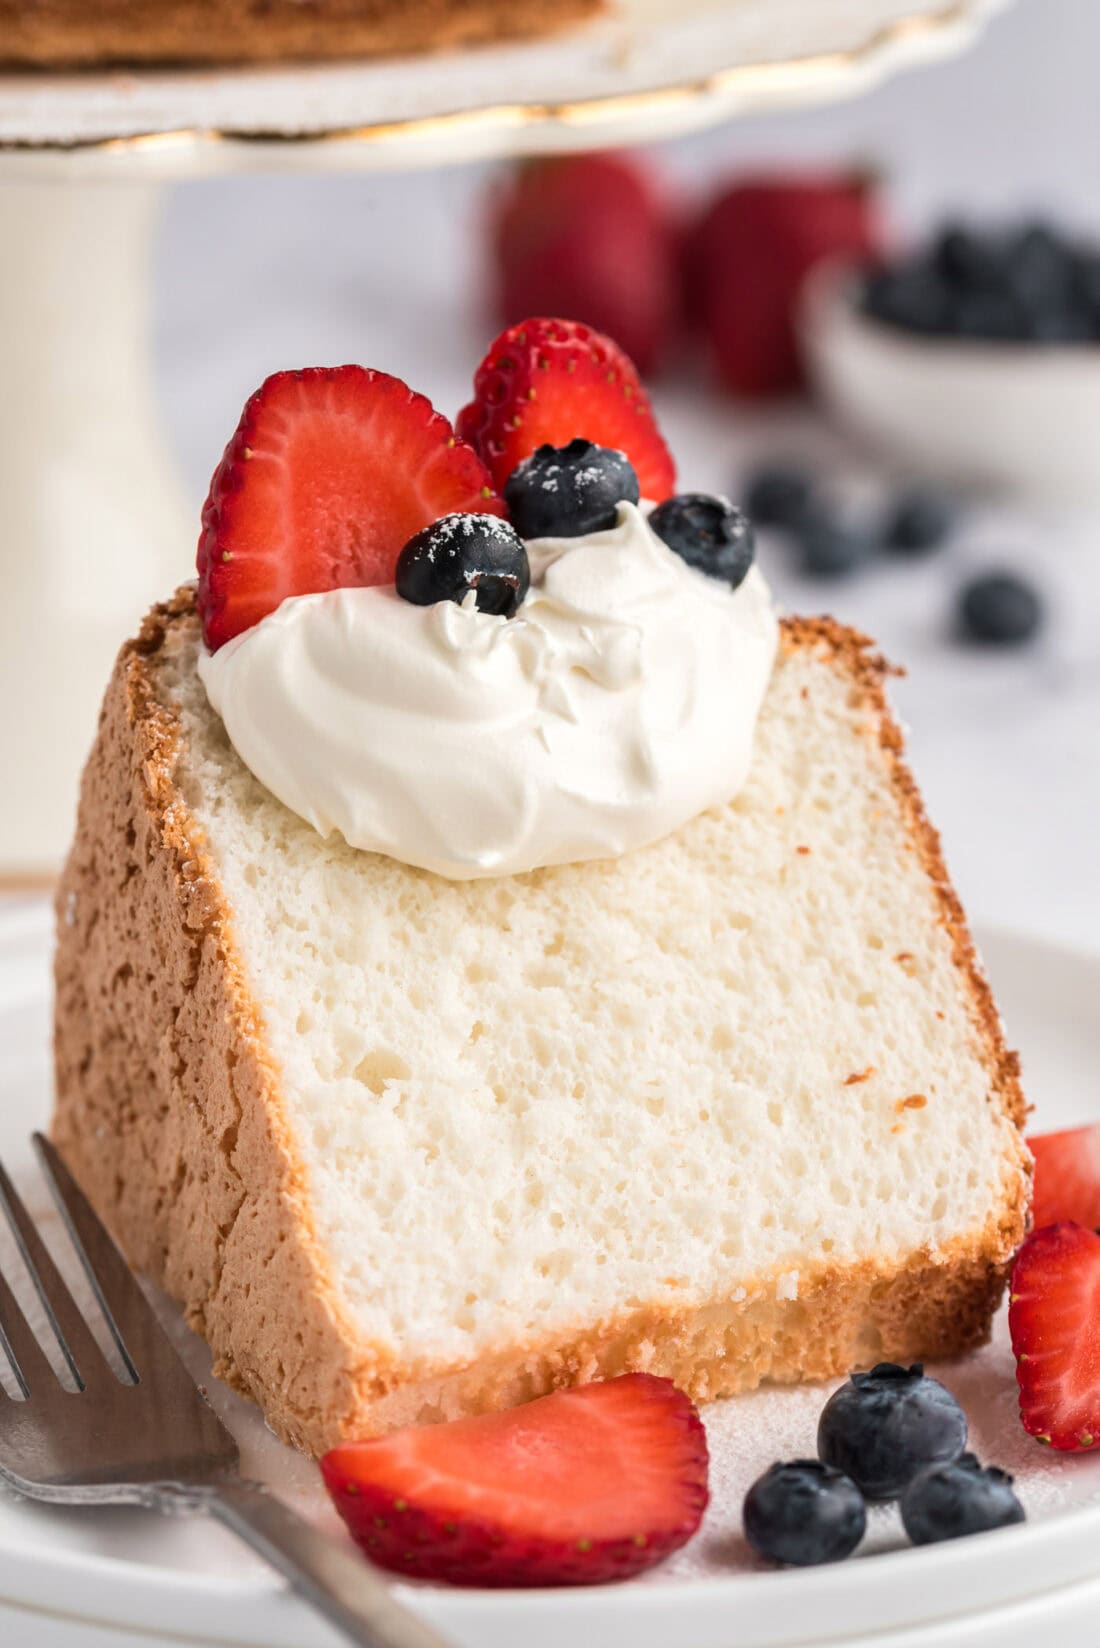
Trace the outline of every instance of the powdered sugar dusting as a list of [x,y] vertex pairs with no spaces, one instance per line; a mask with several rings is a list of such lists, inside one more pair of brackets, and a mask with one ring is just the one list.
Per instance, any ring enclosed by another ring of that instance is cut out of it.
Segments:
[[438,556],[455,554],[461,541],[476,538],[483,540],[495,540],[510,547],[516,540],[516,534],[508,522],[498,516],[464,513],[454,513],[440,518],[431,524],[423,553],[428,561],[434,564]]
[[[775,1461],[816,1456],[817,1420],[828,1396],[840,1381],[827,1385],[807,1385],[789,1389],[770,1388],[702,1408],[711,1455],[711,1504],[698,1537],[650,1577],[691,1581],[767,1570],[744,1542],[741,1526],[741,1505],[749,1485]],[[997,1464],[1014,1475],[1016,1490],[1031,1521],[1064,1513],[1088,1503],[1100,1505],[1100,1453],[1071,1457],[1041,1446],[1026,1434],[1019,1419],[1013,1357],[1008,1335],[1007,1312],[1001,1311],[990,1346],[955,1363],[928,1367],[959,1399],[970,1424],[969,1448],[986,1464]],[[908,1547],[896,1505],[870,1506],[867,1534],[855,1560]]]
[[[556,494],[561,488],[563,478],[567,479],[571,488],[581,499],[598,485],[606,485],[606,471],[601,463],[591,463],[580,468],[559,461],[547,462],[544,448],[540,448],[519,462],[514,472],[515,476],[526,480],[534,467],[541,471],[535,485],[536,490],[549,494]],[[595,451],[612,453],[625,464],[629,461],[625,452],[615,448],[594,448]]]

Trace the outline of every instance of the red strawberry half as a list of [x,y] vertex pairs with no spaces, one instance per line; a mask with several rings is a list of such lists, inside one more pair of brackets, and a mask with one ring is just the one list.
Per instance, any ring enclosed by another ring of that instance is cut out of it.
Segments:
[[1033,1197],[1033,1222],[1036,1229],[1060,1221],[1071,1220],[1090,1229],[1100,1228],[1100,1123],[1078,1128],[1039,1135],[1027,1139],[1036,1161]]
[[209,487],[198,550],[199,607],[206,644],[211,651],[276,609],[286,597],[342,587],[392,583],[398,553],[413,534],[445,513],[458,512],[505,513],[476,454],[456,438],[450,422],[398,378],[353,365],[276,373],[250,398]]
[[516,465],[543,443],[561,447],[577,436],[626,453],[637,473],[642,497],[660,502],[674,491],[676,470],[634,366],[611,339],[576,321],[533,318],[506,330],[494,341],[475,375],[474,400],[459,413],[456,429],[482,456],[498,489],[502,488]]
[[1016,1354],[1021,1416],[1028,1433],[1060,1450],[1076,1452],[1100,1446],[1100,1235],[1067,1221],[1036,1231],[1025,1243],[1016,1260],[1011,1283],[1009,1320],[1013,1347]]
[[357,1543],[373,1562],[406,1575],[464,1585],[494,1587],[600,1583],[630,1577],[682,1546],[697,1529],[707,1502],[708,1455],[703,1427],[692,1404],[669,1380],[636,1373],[552,1394],[510,1411],[401,1431],[376,1441],[343,1444],[326,1455],[321,1466],[329,1493]]

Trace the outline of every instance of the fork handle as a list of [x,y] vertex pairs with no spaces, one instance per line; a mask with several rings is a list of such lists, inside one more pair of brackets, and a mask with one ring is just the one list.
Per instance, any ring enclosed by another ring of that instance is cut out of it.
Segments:
[[242,1480],[223,1483],[205,1502],[209,1512],[287,1578],[291,1587],[359,1648],[451,1648],[433,1628],[395,1600],[392,1588],[367,1562],[343,1548],[257,1484]]

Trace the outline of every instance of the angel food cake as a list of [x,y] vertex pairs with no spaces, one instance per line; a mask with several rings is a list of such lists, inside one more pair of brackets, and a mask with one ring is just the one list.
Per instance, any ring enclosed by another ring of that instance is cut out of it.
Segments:
[[39,68],[88,68],[111,64],[237,63],[400,54],[552,32],[599,11],[602,0],[559,0],[551,7],[534,0],[95,0],[0,0],[0,64]]
[[55,1138],[134,1265],[166,1286],[212,1346],[219,1374],[256,1399],[277,1432],[311,1452],[406,1425],[501,1408],[556,1388],[632,1370],[669,1375],[695,1399],[964,1349],[983,1341],[1026,1222],[1029,1181],[1018,1076],[883,695],[885,668],[865,639],[827,620],[777,619],[745,519],[722,499],[676,492],[674,468],[633,368],[608,341],[573,323],[532,321],[496,340],[455,428],[397,380],[356,367],[278,374],[251,399],[210,488],[197,581],[154,610],[118,657],[83,783],[76,838],[58,895]]

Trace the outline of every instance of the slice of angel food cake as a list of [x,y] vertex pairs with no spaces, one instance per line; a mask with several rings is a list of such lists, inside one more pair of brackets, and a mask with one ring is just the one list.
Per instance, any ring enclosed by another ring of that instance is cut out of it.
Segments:
[[554,1389],[632,1370],[669,1376],[696,1401],[892,1360],[950,1356],[983,1342],[1026,1223],[1030,1176],[1017,1071],[884,696],[885,667],[864,638],[827,619],[778,618],[754,556],[750,523],[723,498],[677,492],[674,467],[636,373],[611,342],[573,322],[531,321],[495,341],[455,427],[397,379],[356,366],[278,373],[251,398],[214,477],[203,518],[196,585],[176,591],[120,650],[83,781],[76,837],[58,894],[55,1138],[135,1267],[163,1284],[211,1345],[218,1374],[257,1400],[276,1432],[312,1453],[406,1425],[501,1409]]

